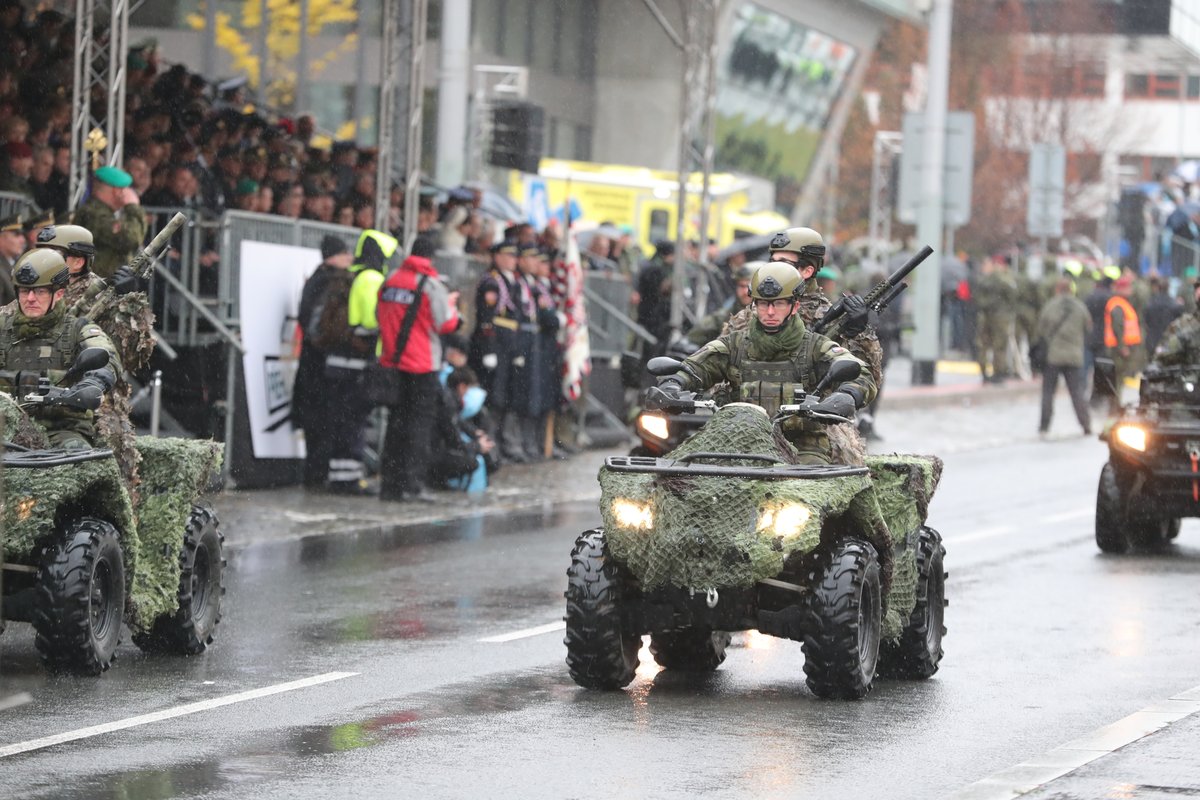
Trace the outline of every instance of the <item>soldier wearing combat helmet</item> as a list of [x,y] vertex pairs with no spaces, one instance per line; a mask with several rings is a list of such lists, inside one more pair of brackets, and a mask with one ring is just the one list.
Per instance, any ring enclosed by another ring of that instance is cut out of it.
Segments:
[[36,387],[39,377],[44,373],[56,385],[85,348],[101,348],[109,353],[110,365],[87,372],[68,385],[70,389],[52,405],[34,405],[29,415],[47,434],[50,445],[56,447],[87,448],[97,440],[93,414],[100,405],[103,395],[112,388],[119,365],[116,352],[109,338],[93,322],[67,314],[62,298],[69,279],[68,267],[61,255],[49,250],[34,250],[21,256],[14,268],[14,281],[17,287],[18,307],[15,313],[0,316],[0,390],[20,394]]
[[[69,280],[61,300],[68,315],[92,319],[109,337],[117,351],[123,369],[113,365],[115,385],[112,391],[105,394],[103,403],[96,416],[96,425],[108,446],[113,450],[131,491],[136,492],[140,455],[134,443],[135,432],[130,421],[132,388],[125,370],[136,372],[147,366],[154,347],[153,330],[154,317],[139,281],[129,266],[120,266],[107,281],[91,270],[96,251],[92,232],[79,225],[50,225],[38,231],[35,241],[35,251],[54,252],[62,256],[69,270]],[[118,296],[96,308],[97,300],[110,282]]]
[[[822,411],[847,417],[870,402],[876,394],[876,384],[864,364],[832,340],[809,330],[798,312],[804,284],[800,273],[791,265],[767,263],[756,270],[751,281],[751,321],[746,328],[731,331],[709,343],[684,361],[679,372],[664,378],[647,392],[648,406],[685,390],[705,390],[723,381],[729,383],[735,400],[757,404],[773,415],[781,405],[792,402],[796,386],[811,392],[835,361],[851,360],[863,367],[858,377],[837,387],[817,406]],[[826,464],[834,460],[824,425],[794,416],[782,424],[783,433],[799,452],[803,463]]]
[[1193,292],[1196,299],[1196,306],[1191,313],[1184,314],[1171,323],[1164,334],[1153,355],[1151,366],[1170,366],[1200,368],[1200,276],[1193,281]]

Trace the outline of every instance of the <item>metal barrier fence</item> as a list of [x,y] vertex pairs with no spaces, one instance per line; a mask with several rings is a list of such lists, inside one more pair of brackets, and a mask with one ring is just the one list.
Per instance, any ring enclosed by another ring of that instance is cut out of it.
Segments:
[[[202,304],[225,325],[236,330],[240,317],[240,277],[243,269],[253,269],[253,265],[242,263],[242,242],[263,242],[317,248],[325,235],[337,236],[353,249],[361,229],[325,223],[249,212],[229,211],[217,218],[198,209],[146,208],[150,231],[157,231],[179,210],[189,217],[188,223],[173,243],[173,250],[163,262],[191,296],[164,281],[152,281],[151,300],[159,320],[157,325],[160,335],[173,347],[201,346],[223,341],[225,337],[208,322],[197,304]],[[589,334],[594,357],[607,358],[618,356],[637,340],[656,341],[630,317],[630,281],[625,275],[604,271],[586,270],[585,291],[588,302]],[[478,257],[440,254],[432,260],[449,287],[463,292],[467,331],[474,325],[474,289],[488,264]]]

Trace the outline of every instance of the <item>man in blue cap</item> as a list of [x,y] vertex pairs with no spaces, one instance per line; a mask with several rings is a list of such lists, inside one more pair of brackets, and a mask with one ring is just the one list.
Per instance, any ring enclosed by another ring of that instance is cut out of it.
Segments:
[[106,280],[122,265],[128,263],[140,248],[147,233],[147,220],[136,193],[131,187],[133,177],[127,172],[114,166],[102,166],[95,171],[89,199],[75,212],[74,223],[92,231],[96,251],[91,270]]

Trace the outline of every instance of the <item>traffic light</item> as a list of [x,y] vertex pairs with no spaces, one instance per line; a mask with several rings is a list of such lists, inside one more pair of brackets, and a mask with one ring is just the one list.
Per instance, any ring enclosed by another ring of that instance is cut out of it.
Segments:
[[544,126],[544,110],[540,106],[524,102],[511,101],[495,105],[492,112],[492,143],[489,163],[495,166],[511,168],[530,173],[537,173],[543,150]]

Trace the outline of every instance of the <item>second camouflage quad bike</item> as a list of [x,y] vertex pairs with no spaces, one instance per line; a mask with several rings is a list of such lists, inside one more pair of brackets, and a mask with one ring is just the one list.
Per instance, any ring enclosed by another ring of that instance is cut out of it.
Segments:
[[[144,650],[187,655],[201,653],[210,644],[221,615],[223,559],[223,540],[214,511],[195,503],[221,459],[221,445],[206,441],[145,437],[137,438],[141,481],[132,497],[110,449],[47,449],[43,433],[27,417],[20,403],[51,405],[62,391],[45,382],[19,401],[0,391],[0,420],[5,442],[3,462],[3,593],[0,620],[30,621],[36,632],[36,648],[49,669],[79,674],[100,674],[114,659],[123,623],[131,629],[134,642]],[[107,364],[105,350],[85,350],[71,371],[81,372]]]
[[[659,665],[670,670],[712,671],[723,662],[731,631],[752,630],[803,642],[807,685],[820,697],[861,698],[869,692],[878,670],[899,677],[925,679],[936,673],[943,654],[944,551],[939,533],[923,524],[943,466],[935,456],[869,457],[865,466],[803,465],[777,425],[792,414],[832,424],[848,420],[814,410],[817,392],[784,406],[775,421],[760,407],[740,402],[718,408],[705,426],[666,457],[610,457],[600,471],[602,527],[583,533],[576,541],[568,574],[565,638],[570,675],[581,687],[615,690],[633,681],[642,635],[650,634],[650,651]],[[831,385],[854,377],[835,365],[824,382]],[[713,405],[707,401],[681,400],[679,411]]]
[[1134,550],[1159,548],[1179,535],[1182,517],[1200,517],[1200,370],[1184,367],[1149,367],[1143,375],[1137,405],[1124,408],[1118,418],[1099,435],[1109,448],[1109,458],[1101,472],[1096,501],[1095,538],[1100,551],[1119,554]]

